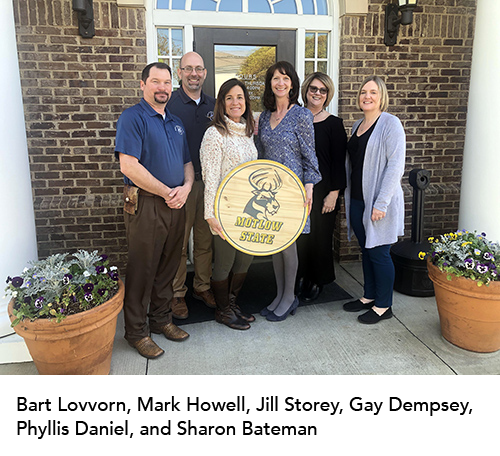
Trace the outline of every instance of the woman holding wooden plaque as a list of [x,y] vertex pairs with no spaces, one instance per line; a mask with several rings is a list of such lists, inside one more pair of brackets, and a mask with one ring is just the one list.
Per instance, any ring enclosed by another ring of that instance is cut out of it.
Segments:
[[316,72],[308,75],[303,82],[301,91],[305,106],[312,112],[314,118],[315,148],[322,179],[314,188],[313,195],[313,204],[311,212],[311,233],[300,237],[297,242],[299,261],[299,269],[298,274],[301,300],[310,301],[317,299],[322,290],[323,286],[334,281],[335,277],[333,250],[333,234],[336,217],[340,207],[339,194],[346,188],[346,177],[345,166],[347,137],[342,119],[328,113],[325,109],[329,104],[334,94],[334,84],[329,76],[321,72]]
[[236,249],[225,240],[222,227],[215,216],[214,206],[217,190],[224,177],[239,165],[257,158],[257,151],[253,140],[254,122],[248,92],[243,82],[234,78],[225,82],[220,88],[216,102],[212,124],[205,133],[200,150],[200,156],[204,185],[205,217],[214,236],[214,265],[211,284],[216,303],[215,320],[233,329],[245,330],[250,328],[250,323],[256,318],[242,311],[236,303],[236,298],[243,285],[253,257]]
[[[270,67],[266,72],[263,104],[266,109],[259,118],[258,134],[256,142],[260,158],[277,161],[291,169],[304,184],[306,192],[306,203],[310,213],[313,197],[313,186],[321,180],[317,159],[314,148],[314,137],[313,116],[311,111],[298,105],[298,98],[300,91],[300,82],[294,68],[289,62],[280,61]],[[277,294],[275,299],[260,312],[268,321],[281,321],[287,318],[290,313],[293,315],[298,307],[299,301],[294,292],[298,263],[297,248],[295,242],[292,245],[272,257],[277,287]],[[308,219],[303,232],[308,233],[310,229],[310,223]]]

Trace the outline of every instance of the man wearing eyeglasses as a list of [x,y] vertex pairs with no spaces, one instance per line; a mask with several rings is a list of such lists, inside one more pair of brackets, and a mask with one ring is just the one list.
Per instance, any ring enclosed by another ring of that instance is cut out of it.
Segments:
[[204,216],[204,186],[201,176],[201,168],[199,150],[203,136],[212,119],[215,103],[215,99],[201,91],[207,74],[202,57],[195,52],[188,52],[181,59],[177,74],[181,84],[180,88],[173,93],[167,105],[170,112],[181,118],[187,133],[188,144],[195,173],[195,181],[185,206],[186,216],[184,239],[180,265],[173,283],[174,296],[172,302],[172,308],[173,316],[178,319],[187,319],[189,314],[185,299],[187,288],[185,284],[187,269],[187,247],[191,229],[193,229],[193,252],[194,268],[193,297],[202,301],[209,307],[215,308],[215,300],[210,287],[210,282],[212,271],[212,235]]

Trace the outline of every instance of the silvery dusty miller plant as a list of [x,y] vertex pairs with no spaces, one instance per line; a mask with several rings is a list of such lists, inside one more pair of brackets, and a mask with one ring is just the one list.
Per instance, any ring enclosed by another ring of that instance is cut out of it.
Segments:
[[117,292],[119,279],[117,267],[108,265],[108,259],[106,255],[99,255],[97,251],[91,252],[80,250],[72,255],[66,254],[54,254],[43,260],[30,262],[30,267],[25,268],[20,276],[8,277],[6,291],[15,300],[13,313],[16,318],[11,325],[15,326],[24,318],[35,320],[39,318],[53,318],[60,323],[66,316],[84,311],[98,306],[112,297]]
[[449,233],[439,236],[439,238],[430,237],[428,239],[431,244],[431,252],[420,252],[419,257],[423,259],[427,258],[443,272],[448,273],[448,280],[451,280],[451,275],[468,278],[476,281],[478,286],[487,285],[491,282],[500,280],[499,274],[500,262],[500,244],[488,241],[485,233],[469,232],[464,230],[460,230],[454,233]]

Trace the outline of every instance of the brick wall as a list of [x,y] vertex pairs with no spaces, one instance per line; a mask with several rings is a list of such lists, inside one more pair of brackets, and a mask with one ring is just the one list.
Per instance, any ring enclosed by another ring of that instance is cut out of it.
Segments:
[[[476,0],[420,0],[413,16],[413,24],[400,27],[397,44],[390,47],[385,46],[383,41],[386,0],[370,0],[368,16],[344,16],[341,20],[339,96],[339,113],[349,130],[355,120],[361,118],[361,113],[357,107],[356,94],[360,84],[367,75],[376,74],[384,78],[389,89],[390,105],[388,112],[397,115],[403,123],[407,136],[407,154],[405,174],[403,180],[406,204],[406,239],[411,236],[411,205],[413,190],[408,183],[408,172],[415,168],[425,168],[431,172],[431,184],[425,195],[424,237],[457,229],[464,141],[471,61]],[[336,250],[342,260],[357,259],[359,250],[355,242],[347,243],[345,215],[339,221],[335,239]]]
[[94,249],[108,253],[114,263],[123,266],[125,259],[125,235],[121,205],[122,176],[113,154],[116,121],[124,108],[136,103],[141,95],[139,88],[140,72],[146,63],[145,10],[136,8],[118,8],[115,0],[94,0],[94,9],[96,36],[91,39],[85,39],[78,35],[77,13],[72,11],[72,0],[14,0],[15,21],[33,190],[38,249],[41,258],[53,253],[86,249]]

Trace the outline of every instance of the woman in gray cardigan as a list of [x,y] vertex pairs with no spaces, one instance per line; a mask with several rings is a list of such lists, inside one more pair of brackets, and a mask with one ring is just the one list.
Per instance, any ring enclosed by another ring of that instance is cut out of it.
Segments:
[[392,293],[394,282],[394,268],[390,254],[390,246],[403,234],[404,224],[404,200],[401,182],[405,165],[405,133],[399,118],[385,112],[388,106],[388,92],[384,82],[379,76],[371,76],[364,81],[358,93],[358,104],[365,117],[353,125],[351,138],[348,143],[348,154],[346,159],[347,187],[345,193],[346,215],[349,241],[354,232],[362,251],[362,262],[364,281],[364,297],[343,305],[345,311],[355,312],[367,310],[357,318],[363,324],[373,324],[392,317]]

